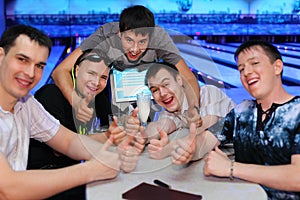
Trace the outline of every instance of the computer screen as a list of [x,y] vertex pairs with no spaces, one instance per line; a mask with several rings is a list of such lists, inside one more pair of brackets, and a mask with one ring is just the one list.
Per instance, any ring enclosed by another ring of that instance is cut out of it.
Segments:
[[148,88],[144,83],[145,75],[147,71],[147,70],[140,71],[139,72],[137,68],[130,68],[132,69],[127,69],[123,71],[113,70],[111,77],[111,89],[113,101],[116,103],[128,102],[132,101],[136,101],[136,94],[143,91],[151,94],[150,90]]

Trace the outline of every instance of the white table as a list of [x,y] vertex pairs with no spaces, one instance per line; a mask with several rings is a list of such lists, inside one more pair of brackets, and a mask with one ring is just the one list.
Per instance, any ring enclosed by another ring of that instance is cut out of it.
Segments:
[[122,193],[127,191],[143,182],[155,185],[153,182],[156,178],[170,185],[172,189],[202,195],[203,199],[214,200],[225,199],[232,200],[237,199],[248,200],[258,200],[267,199],[267,196],[264,190],[257,184],[250,183],[239,180],[230,181],[228,178],[207,177],[203,175],[203,167],[204,161],[202,160],[194,162],[188,165],[182,166],[172,165],[170,157],[163,160],[155,160],[148,158],[147,153],[143,153],[139,160],[136,170],[133,172],[128,174],[121,172],[115,179],[95,182],[87,185],[87,200],[96,200],[100,199],[109,200],[117,200],[122,199]]

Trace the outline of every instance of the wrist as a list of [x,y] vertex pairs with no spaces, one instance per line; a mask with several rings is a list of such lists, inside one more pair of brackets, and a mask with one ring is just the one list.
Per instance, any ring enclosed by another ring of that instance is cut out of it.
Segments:
[[197,113],[200,114],[200,110],[198,106],[197,107],[195,104],[194,109],[196,109]]
[[71,95],[71,99],[70,103],[72,107],[73,107],[77,106],[81,99],[77,94],[74,89],[73,92],[72,90],[70,97]]
[[229,178],[232,182],[234,179],[234,160],[229,161],[231,162],[230,165],[230,173]]
[[106,138],[108,139],[110,137],[111,133],[108,129],[105,133]]

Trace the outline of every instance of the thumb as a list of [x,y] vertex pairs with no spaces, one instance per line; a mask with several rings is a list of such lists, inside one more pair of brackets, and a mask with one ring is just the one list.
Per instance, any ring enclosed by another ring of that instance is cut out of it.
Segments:
[[157,128],[158,131],[160,136],[160,140],[162,140],[166,138],[167,137],[167,133],[161,129]]
[[123,145],[123,148],[127,149],[132,145],[130,145],[134,138],[135,137],[131,135],[127,135],[127,137],[123,142],[122,147]]
[[85,98],[85,102],[87,106],[88,105],[94,97],[94,95],[89,93]]
[[112,146],[113,142],[113,136],[110,136],[107,140],[102,147],[103,150],[107,150]]
[[136,107],[133,111],[132,113],[132,117],[137,117],[138,112],[138,108]]
[[147,134],[144,127],[142,126],[141,125],[139,129],[140,131],[140,136],[143,138],[147,138]]
[[189,136],[189,140],[191,141],[195,140],[196,136],[196,124],[195,123],[191,123],[190,126]]
[[118,124],[118,118],[115,116],[113,116],[113,120],[112,124],[115,126],[119,125]]

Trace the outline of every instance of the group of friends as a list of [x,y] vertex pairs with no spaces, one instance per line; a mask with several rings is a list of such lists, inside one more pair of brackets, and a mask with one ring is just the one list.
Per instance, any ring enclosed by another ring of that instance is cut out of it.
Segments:
[[[172,40],[165,30],[155,24],[153,13],[143,6],[137,5],[123,9],[119,21],[102,25],[53,70],[52,77],[55,83],[43,86],[33,96],[29,92],[40,80],[52,46],[51,39],[38,29],[25,25],[19,25],[8,28],[2,35],[0,45],[0,128],[0,199],[85,199],[85,184],[95,181],[115,178],[121,171],[129,173],[134,171],[141,153],[147,150],[151,158],[160,159],[171,157],[173,163],[179,165],[188,163],[194,160],[205,159],[203,173],[208,176],[236,178],[259,184],[265,189],[269,199],[300,199],[300,159],[300,97],[287,93],[282,84],[283,63],[281,55],[275,46],[265,41],[254,40],[247,41],[238,47],[234,55],[242,84],[254,99],[244,101],[237,105],[220,89],[212,85],[199,86],[197,79],[189,69]],[[119,125],[118,118],[114,116],[113,121],[105,132],[94,134],[99,117],[108,117],[110,101],[102,92],[106,86],[110,71],[141,66],[146,70],[145,83],[150,89],[154,101],[163,108],[157,120],[149,123],[145,128],[140,125],[137,106],[127,117],[124,126]],[[230,142],[234,144],[234,159],[228,157],[219,147]],[[188,134],[174,138],[174,133],[188,129]],[[111,146],[115,146],[118,151],[111,151]]]

